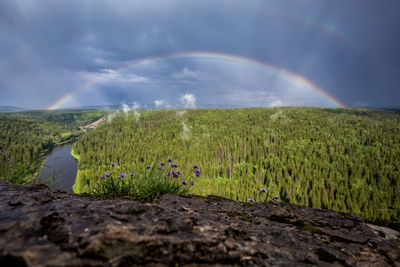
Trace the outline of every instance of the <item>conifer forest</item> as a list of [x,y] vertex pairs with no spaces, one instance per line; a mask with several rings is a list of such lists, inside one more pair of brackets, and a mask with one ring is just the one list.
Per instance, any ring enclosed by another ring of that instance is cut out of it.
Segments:
[[45,154],[57,145],[76,140],[83,132],[78,126],[87,124],[104,115],[104,113],[96,111],[57,111],[53,112],[41,111],[29,111],[31,112],[0,113],[0,178],[9,180],[15,183],[21,184],[33,181],[36,177],[42,166]]
[[[73,153],[79,160],[78,174],[74,188],[76,193],[88,192],[106,172],[140,174],[147,172],[147,166],[158,167],[162,164],[167,164],[166,168],[170,168],[167,158],[173,161],[172,169],[179,169],[182,179],[194,181],[189,193],[203,195],[213,194],[244,202],[251,198],[260,203],[276,196],[285,202],[355,214],[370,222],[398,227],[400,220],[400,114],[394,111],[354,109],[302,108],[280,108],[212,109],[172,110],[153,110],[116,115],[110,122],[103,123],[95,130],[84,135],[74,144]],[[261,188],[266,189],[267,193],[260,193]],[[194,173],[193,164],[197,167]]]
[[[385,110],[280,107],[276,108],[158,110],[137,111],[126,113],[115,111],[70,111],[5,113],[0,116],[0,177],[21,184],[33,182],[42,166],[44,157],[52,148],[62,143],[74,141],[72,153],[79,160],[78,171],[74,187],[75,193],[91,192],[105,173],[125,174],[140,175],[146,174],[150,168],[171,173],[179,172],[179,180],[191,183],[189,193],[201,195],[218,195],[235,200],[264,202],[274,197],[285,202],[355,214],[370,222],[398,228],[400,224],[400,112]],[[89,124],[103,117],[108,118],[93,130],[84,130],[81,126]]]

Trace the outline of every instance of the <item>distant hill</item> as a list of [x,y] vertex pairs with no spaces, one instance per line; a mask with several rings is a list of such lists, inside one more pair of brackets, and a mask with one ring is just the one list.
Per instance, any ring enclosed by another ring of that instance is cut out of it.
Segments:
[[[115,105],[94,106],[84,106],[76,107],[73,109],[82,110],[80,109],[91,110],[119,110],[123,108],[122,104],[113,104]],[[246,107],[244,106],[238,105],[218,104],[198,103],[197,105],[196,103],[196,108],[237,108]],[[145,104],[141,104],[139,109],[143,110],[152,109],[164,109],[168,108],[166,106],[162,106],[158,107],[153,103],[143,103]],[[174,106],[169,106],[168,109],[180,109],[185,108],[179,105],[178,105]],[[132,109],[132,105],[128,103],[127,105]]]
[[10,106],[0,106],[0,112],[18,112],[26,110],[26,109],[18,107]]

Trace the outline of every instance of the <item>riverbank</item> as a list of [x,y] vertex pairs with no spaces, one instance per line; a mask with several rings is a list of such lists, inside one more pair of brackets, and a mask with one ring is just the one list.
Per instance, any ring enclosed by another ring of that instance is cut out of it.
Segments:
[[38,161],[40,161],[40,167],[37,168],[35,172],[27,177],[26,176],[25,184],[29,184],[38,181],[38,178],[45,165],[46,159],[49,154],[56,148],[60,146],[75,142],[79,139],[81,135],[69,135],[66,139],[59,142],[53,142],[51,148],[45,150],[40,153]]
[[70,153],[78,162],[77,166],[78,168],[75,180],[75,182],[72,188],[74,193],[76,194],[80,194],[83,193],[81,189],[83,187],[82,182],[83,184],[83,179],[80,177],[82,176],[80,172],[79,167],[80,156],[75,150],[75,145],[73,145]]
[[38,160],[40,162],[39,166],[35,171],[34,173],[26,177],[25,184],[29,184],[33,183],[37,181],[37,178],[45,163],[46,158],[45,156],[41,156]]
[[[76,194],[80,194],[85,192],[84,178],[84,174],[79,170],[79,166],[80,156],[76,151],[75,149],[75,145],[74,144],[71,150],[71,155],[78,161],[78,165],[76,177],[75,182],[72,188],[74,193]],[[101,118],[85,126],[79,128],[85,132],[88,130],[86,129],[92,129],[92,130],[98,127],[100,123],[104,121],[106,117],[101,117]]]
[[75,152],[74,148],[75,148],[73,144],[70,154],[79,162],[80,158],[80,155]]
[[73,144],[69,143],[55,147],[46,157],[45,164],[37,178],[38,181],[48,184],[52,188],[68,192],[73,193],[72,188],[75,182],[76,178],[78,161],[71,155],[71,152]]

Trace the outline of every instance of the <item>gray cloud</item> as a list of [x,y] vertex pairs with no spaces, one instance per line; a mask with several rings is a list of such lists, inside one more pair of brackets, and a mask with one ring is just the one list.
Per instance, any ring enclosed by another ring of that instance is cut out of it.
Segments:
[[394,0],[385,0],[385,5],[371,0],[356,0],[342,4],[326,0],[316,1],[311,0],[299,1],[233,1],[135,0],[98,1],[80,0],[61,1],[57,0],[1,0],[0,5],[0,88],[2,94],[0,105],[12,105],[44,109],[71,91],[78,91],[63,106],[84,105],[98,105],[130,102],[153,103],[157,100],[163,100],[172,106],[180,103],[180,96],[187,94],[195,94],[198,103],[208,103],[252,106],[257,105],[312,105],[321,106],[332,105],[327,99],[306,88],[299,88],[274,74],[258,71],[246,65],[240,66],[215,62],[207,63],[195,58],[152,62],[123,69],[125,65],[137,60],[191,51],[205,51],[230,54],[250,58],[288,70],[312,81],[332,96],[349,106],[360,104],[372,107],[397,107],[400,102],[399,84],[400,58],[400,35],[398,30],[400,3]]

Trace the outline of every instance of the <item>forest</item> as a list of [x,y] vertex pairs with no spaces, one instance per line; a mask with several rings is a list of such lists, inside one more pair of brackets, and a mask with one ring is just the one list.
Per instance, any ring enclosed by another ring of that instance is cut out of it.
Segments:
[[41,110],[27,111],[8,113],[1,113],[1,116],[9,118],[16,118],[40,121],[52,122],[60,124],[76,126],[81,126],[89,124],[94,121],[103,116],[107,113],[107,111],[87,110],[72,110],[68,109],[66,110],[43,111]]
[[78,126],[87,124],[96,120],[100,117],[104,116],[105,112],[91,111],[57,111],[53,112],[41,111],[32,111],[28,112],[6,113],[0,113],[0,178],[9,180],[19,184],[31,182],[35,179],[42,166],[45,154],[57,145],[67,142],[76,141],[83,132]]
[[[247,201],[250,197],[256,201],[266,201],[275,196],[283,201],[318,208],[325,208],[359,215],[370,222],[387,225],[396,228],[400,227],[400,196],[398,186],[400,182],[400,113],[392,111],[356,109],[303,108],[288,107],[281,108],[209,109],[177,110],[153,110],[116,116],[111,122],[102,124],[95,130],[84,135],[74,144],[73,153],[79,157],[78,173],[74,189],[76,193],[89,192],[106,172],[143,174],[148,166],[156,167],[170,158],[182,174],[183,179],[195,181],[189,193],[202,195],[211,194],[220,195],[234,200]],[[260,193],[260,188],[265,188],[268,193]],[[199,168],[196,174],[193,169],[194,164]]]

